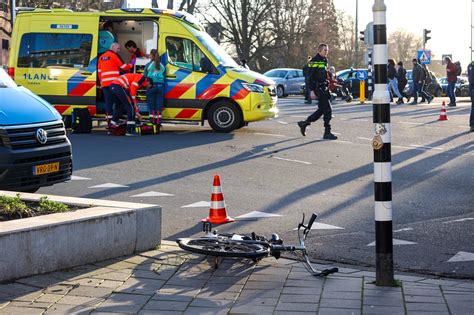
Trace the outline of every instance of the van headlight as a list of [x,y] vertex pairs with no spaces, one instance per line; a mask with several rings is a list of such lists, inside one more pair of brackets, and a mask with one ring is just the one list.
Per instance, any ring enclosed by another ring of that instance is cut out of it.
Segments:
[[264,89],[262,85],[256,84],[246,83],[242,83],[243,87],[248,91],[251,92],[264,93]]

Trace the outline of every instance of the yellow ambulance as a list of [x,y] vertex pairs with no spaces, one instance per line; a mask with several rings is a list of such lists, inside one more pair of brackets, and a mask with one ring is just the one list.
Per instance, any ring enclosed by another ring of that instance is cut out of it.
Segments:
[[[120,56],[127,63],[131,56],[123,46],[129,40],[134,41],[141,50],[147,53],[152,49],[157,49],[166,68],[165,99],[163,122],[204,124],[205,119],[216,132],[229,132],[244,126],[249,122],[271,118],[277,115],[275,83],[270,79],[260,74],[241,67],[208,35],[194,17],[184,12],[159,9],[119,9],[102,12],[73,12],[69,10],[30,9],[19,13],[14,25],[10,50],[9,74],[18,84],[26,87],[54,105],[68,123],[73,107],[87,107],[94,118],[102,120],[105,116],[105,103],[97,81],[98,35],[105,22],[113,23],[113,31],[117,41],[122,45]],[[148,60],[137,59],[134,71],[140,71]],[[207,58],[212,64],[212,69],[201,69],[202,59]],[[146,98],[141,96],[140,111],[147,114]]]

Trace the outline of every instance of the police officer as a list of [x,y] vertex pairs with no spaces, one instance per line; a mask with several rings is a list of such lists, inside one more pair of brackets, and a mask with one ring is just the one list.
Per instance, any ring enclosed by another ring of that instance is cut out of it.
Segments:
[[317,121],[322,115],[323,117],[325,130],[323,139],[332,140],[338,139],[336,138],[338,137],[331,133],[331,127],[330,122],[332,115],[332,110],[330,100],[329,84],[327,70],[327,63],[328,45],[323,43],[318,46],[318,53],[312,58],[308,64],[309,68],[309,88],[311,92],[312,98],[318,97],[319,102],[318,105],[318,109],[305,120],[297,122],[301,133],[304,137],[306,134],[306,128],[313,122]]
[[471,104],[470,123],[470,131],[474,133],[474,61],[472,61],[470,65],[469,63],[468,70],[468,75],[470,94],[471,100]]
[[125,64],[118,54],[120,51],[120,44],[116,43],[112,43],[111,48],[99,57],[98,66],[98,76],[101,88],[102,89],[106,105],[106,118],[109,123],[112,118],[113,110],[113,98],[109,88],[112,82],[118,78],[121,73],[128,72],[133,66],[129,64]]

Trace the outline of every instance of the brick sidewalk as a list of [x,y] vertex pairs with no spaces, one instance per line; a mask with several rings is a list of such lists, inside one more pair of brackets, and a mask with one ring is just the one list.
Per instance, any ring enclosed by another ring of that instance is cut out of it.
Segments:
[[314,278],[297,262],[285,259],[276,260],[272,258],[262,260],[257,265],[245,260],[224,260],[217,270],[202,256],[188,254],[170,242],[164,242],[159,250],[144,252],[139,255],[82,266],[71,270],[20,279],[13,283],[0,285],[0,314],[97,314],[102,313],[141,314],[298,314],[302,312],[317,314],[474,314],[474,281],[461,281],[432,279],[419,276],[397,275],[396,279],[401,280],[403,286],[396,288],[377,287],[371,283],[374,279],[374,273],[354,269],[340,268],[340,272],[325,278]]

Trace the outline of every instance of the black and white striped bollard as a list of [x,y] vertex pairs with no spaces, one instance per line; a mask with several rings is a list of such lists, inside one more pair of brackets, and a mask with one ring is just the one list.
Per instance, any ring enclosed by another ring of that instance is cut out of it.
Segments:
[[383,0],[376,0],[372,8],[374,25],[373,26],[374,36],[373,59],[375,79],[373,98],[373,110],[374,138],[372,143],[374,151],[374,179],[375,213],[376,255],[376,285],[381,286],[394,286],[393,265],[392,211],[392,183],[391,160],[391,135],[390,112],[390,97],[387,88],[387,62],[388,58],[386,28],[386,7]]

